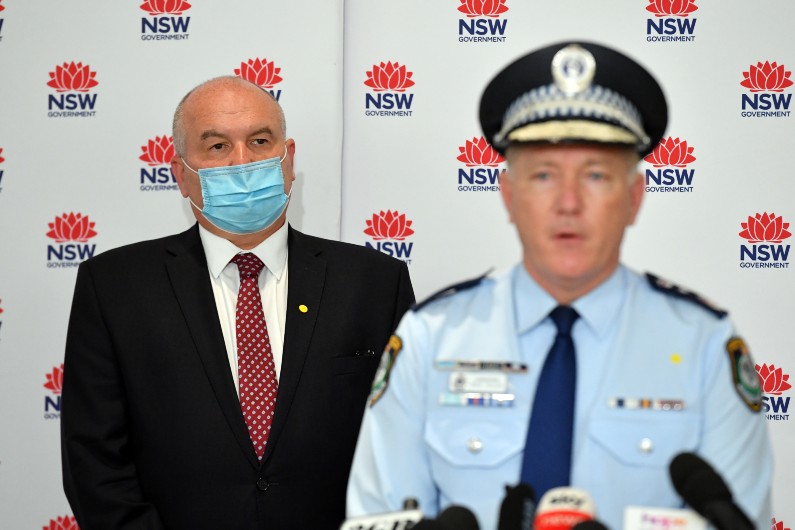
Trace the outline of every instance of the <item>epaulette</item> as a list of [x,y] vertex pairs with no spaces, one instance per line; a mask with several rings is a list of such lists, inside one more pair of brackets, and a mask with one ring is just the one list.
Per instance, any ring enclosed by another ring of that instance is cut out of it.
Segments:
[[461,292],[476,286],[485,278],[486,278],[491,271],[491,268],[490,270],[478,277],[461,282],[444,288],[436,292],[420,302],[415,303],[411,308],[411,311],[417,311],[432,301],[452,295],[456,293]]
[[688,300],[695,303],[713,314],[719,318],[724,318],[728,312],[716,306],[696,293],[685,289],[669,281],[660,278],[650,273],[646,273],[646,277],[653,289],[678,298]]

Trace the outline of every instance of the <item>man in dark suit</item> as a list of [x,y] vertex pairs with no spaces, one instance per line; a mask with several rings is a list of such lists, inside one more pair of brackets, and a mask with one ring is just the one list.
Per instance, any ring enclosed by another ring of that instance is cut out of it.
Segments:
[[[303,235],[284,222],[294,173],[295,141],[286,138],[283,112],[276,101],[258,87],[239,78],[214,78],[190,92],[179,105],[174,120],[175,157],[171,166],[184,197],[189,198],[198,224],[180,234],[115,249],[84,262],[79,269],[67,336],[62,415],[64,489],[82,529],[336,529],[343,519],[346,483],[365,402],[384,345],[414,297],[406,265],[369,249]],[[255,295],[257,344],[243,343],[248,316],[242,317],[237,302]],[[237,259],[243,254],[264,266],[258,276],[243,280],[245,268]],[[264,411],[257,426],[241,404]]]

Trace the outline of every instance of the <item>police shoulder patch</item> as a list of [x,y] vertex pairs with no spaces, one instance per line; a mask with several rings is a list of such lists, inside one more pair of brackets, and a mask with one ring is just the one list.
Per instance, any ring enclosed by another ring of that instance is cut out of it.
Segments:
[[387,388],[390,374],[398,355],[402,348],[402,341],[398,335],[393,334],[390,338],[386,347],[381,357],[378,369],[377,369],[371,390],[369,401],[371,408],[382,397]]
[[743,339],[735,336],[731,338],[727,341],[726,348],[732,370],[732,382],[737,392],[744,403],[754,412],[760,412],[762,403],[762,392],[760,380],[749,351]]
[[436,292],[420,302],[415,303],[410,310],[414,311],[418,311],[431,302],[466,290],[476,286],[486,278],[491,271],[491,268],[490,270],[478,277],[457,283],[446,287]]
[[719,318],[723,318],[729,313],[718,307],[706,299],[694,292],[683,288],[671,282],[650,273],[646,273],[646,277],[651,287],[656,290],[674,297],[688,300],[700,306]]

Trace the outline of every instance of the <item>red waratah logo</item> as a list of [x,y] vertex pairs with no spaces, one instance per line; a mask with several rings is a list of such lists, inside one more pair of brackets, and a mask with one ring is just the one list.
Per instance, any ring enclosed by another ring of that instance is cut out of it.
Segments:
[[170,163],[175,154],[175,151],[172,137],[165,135],[161,137],[156,136],[154,140],[150,139],[147,144],[141,147],[143,154],[138,158],[150,166],[156,166]]
[[460,154],[456,159],[462,162],[468,167],[480,166],[495,167],[504,161],[504,158],[488,143],[484,137],[473,137],[473,140],[467,140],[464,146],[459,147]]
[[[4,313],[3,312],[3,310],[1,306],[0,308],[0,314]],[[0,303],[2,303],[2,301],[0,298]]]
[[401,65],[397,62],[390,61],[386,63],[382,62],[378,65],[373,65],[372,71],[366,71],[368,79],[363,83],[377,92],[388,90],[399,92],[403,92],[416,83],[411,79],[413,73],[406,70],[406,67]]
[[651,154],[647,155],[644,160],[650,163],[655,167],[673,166],[674,167],[682,168],[696,160],[692,153],[694,148],[688,146],[687,142],[678,138],[668,137],[660,142]]
[[694,0],[649,0],[649,4],[646,8],[646,10],[652,13],[657,17],[674,16],[686,17],[691,13],[697,10],[699,8],[695,4]]
[[0,163],[4,162],[5,160],[1,155],[3,150],[4,149],[0,148]]
[[761,367],[758,363],[755,367],[761,381],[764,392],[769,395],[780,395],[791,388],[791,384],[788,383],[789,375],[783,373],[782,368],[777,368],[773,365],[762,364]]
[[500,14],[507,12],[508,8],[505,4],[505,0],[460,0],[462,5],[458,7],[458,11],[462,12],[469,18],[484,16],[487,17],[498,18]]
[[139,7],[153,16],[167,14],[176,15],[180,15],[185,11],[191,8],[191,4],[184,0],[147,0]]
[[785,89],[793,85],[793,81],[789,79],[791,75],[791,71],[785,70],[784,65],[779,65],[775,62],[766,61],[763,63],[759,62],[755,65],[750,65],[749,70],[742,73],[745,79],[739,84],[753,92],[767,91],[776,92],[781,92]]
[[75,214],[74,212],[68,214],[64,213],[61,217],[56,217],[54,223],[48,223],[50,230],[46,235],[59,243],[71,241],[84,243],[98,234],[93,230],[95,223],[89,221],[88,216],[84,216],[80,213]]
[[257,58],[255,59],[249,59],[247,62],[241,63],[240,68],[236,68],[234,71],[236,75],[261,87],[266,89],[273,88],[273,86],[284,79],[278,75],[282,68],[275,67],[273,60],[269,62],[266,58]]
[[363,231],[366,235],[370,236],[375,240],[391,239],[401,241],[415,233],[411,228],[412,220],[407,220],[405,214],[401,214],[397,211],[385,211],[381,211],[377,214],[373,214],[372,219],[366,220],[367,228]]
[[50,81],[46,84],[54,89],[58,92],[74,91],[81,92],[88,92],[88,90],[98,85],[98,83],[95,79],[96,73],[91,71],[88,65],[84,65],[80,62],[75,63],[74,61],[70,63],[64,63],[55,67],[55,71],[49,73]]
[[[3,11],[5,9],[4,6],[3,7],[1,3],[0,4],[0,11]],[[3,1],[1,0],[0,0],[0,2]]]
[[53,367],[52,372],[46,375],[47,381],[43,386],[48,389],[52,391],[56,395],[60,395],[62,390],[63,382],[63,371],[64,365],[61,363],[60,367]]
[[749,243],[767,242],[774,243],[780,243],[785,239],[789,238],[791,234],[788,230],[790,223],[785,223],[781,216],[777,216],[773,213],[769,214],[765,212],[761,214],[757,213],[754,217],[749,216],[747,222],[742,222],[741,224],[743,231],[739,233],[739,236],[747,239]]
[[79,530],[75,517],[71,516],[65,516],[63,517],[59,517],[50,520],[49,525],[44,526],[42,530]]
[[777,522],[775,518],[772,518],[772,523],[771,530],[790,530],[790,528],[785,527],[783,521],[779,521]]

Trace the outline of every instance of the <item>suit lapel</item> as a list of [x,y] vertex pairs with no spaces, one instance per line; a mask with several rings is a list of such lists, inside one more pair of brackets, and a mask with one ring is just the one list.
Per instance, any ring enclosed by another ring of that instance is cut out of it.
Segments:
[[[313,246],[311,240],[289,227],[288,244],[288,291],[284,346],[276,408],[266,450],[263,459],[263,464],[268,460],[286,424],[296,391],[298,387],[314,330],[325,281],[326,267],[325,260],[320,257],[321,251]],[[306,312],[300,311],[299,306],[306,306]]]
[[248,460],[256,469],[259,465],[242,414],[239,401],[232,378],[225,346],[216,308],[204,252],[198,232],[198,224],[191,229],[177,236],[177,240],[168,250],[171,255],[166,261],[167,270],[176,296],[193,339],[194,345],[202,361],[207,376],[229,425]]

